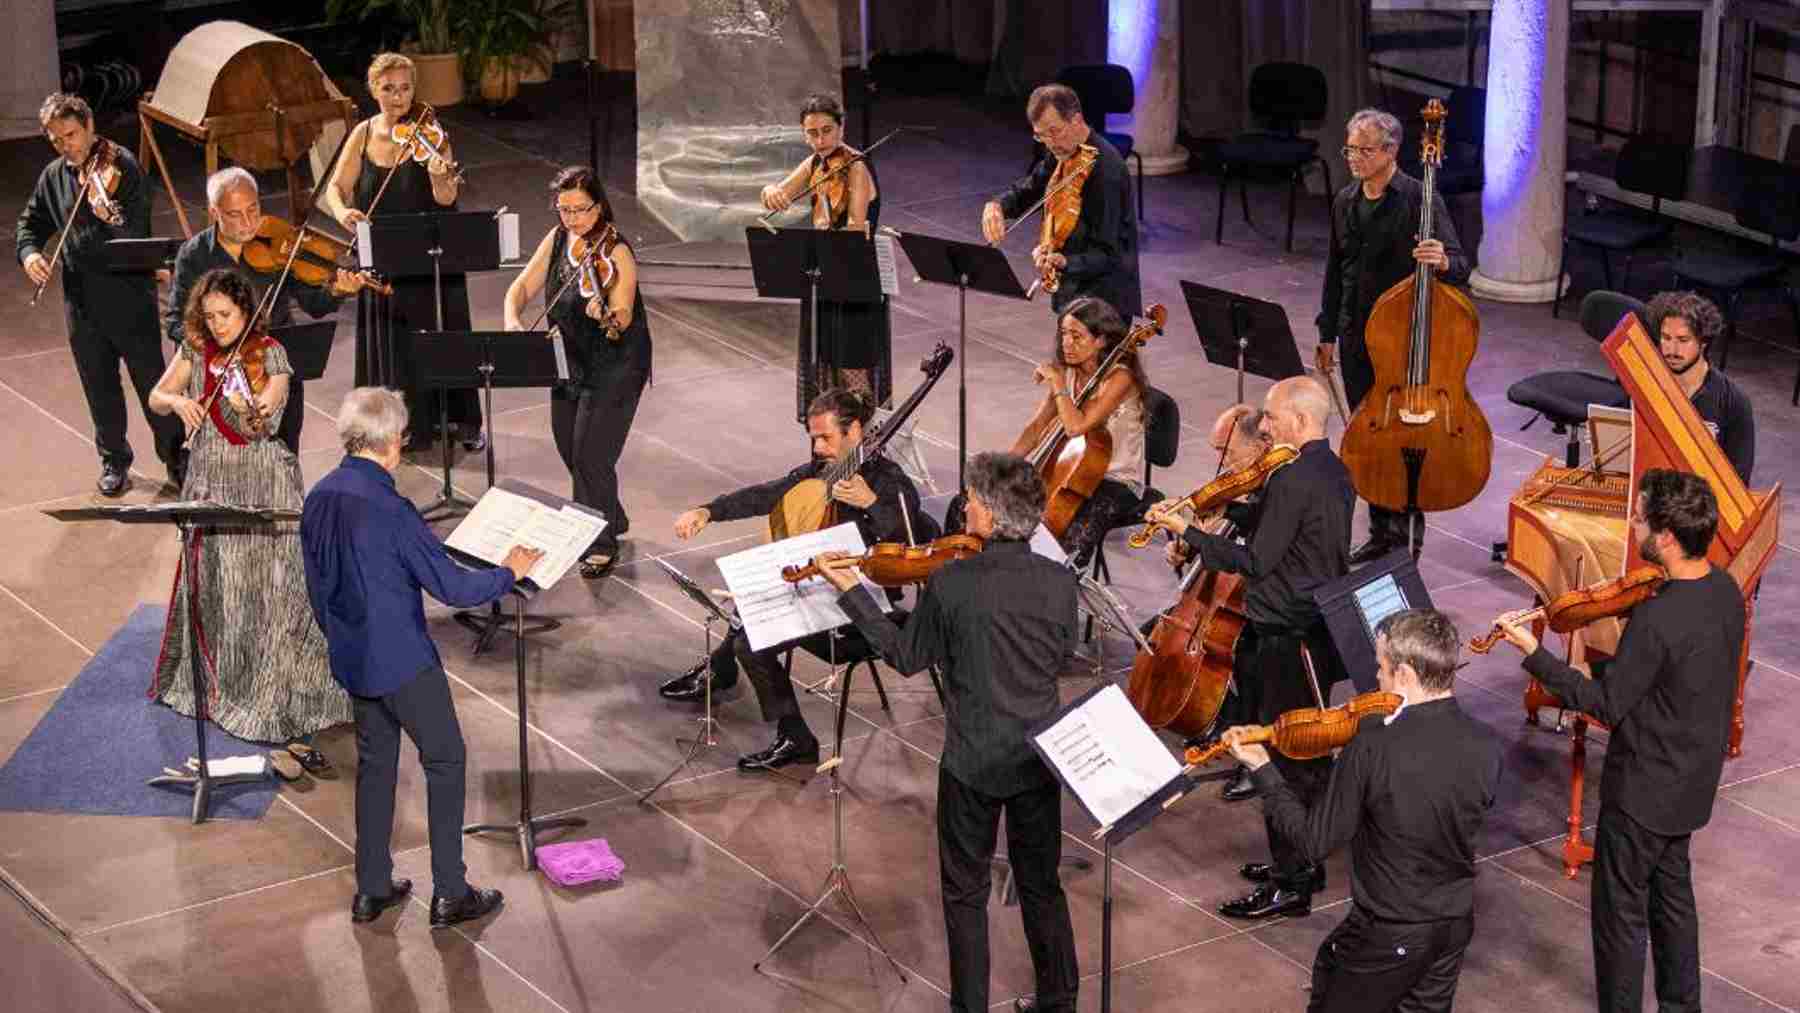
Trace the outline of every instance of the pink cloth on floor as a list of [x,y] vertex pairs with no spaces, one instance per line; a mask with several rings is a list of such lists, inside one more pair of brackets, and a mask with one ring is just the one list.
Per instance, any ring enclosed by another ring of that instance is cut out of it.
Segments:
[[591,839],[542,845],[536,849],[540,869],[554,882],[563,886],[575,886],[597,881],[619,881],[626,865],[613,852],[605,839]]

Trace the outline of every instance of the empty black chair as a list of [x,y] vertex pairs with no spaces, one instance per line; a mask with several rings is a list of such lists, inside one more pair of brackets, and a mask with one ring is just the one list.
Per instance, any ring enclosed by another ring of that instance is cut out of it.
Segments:
[[[1486,90],[1472,85],[1453,88],[1447,100],[1443,161],[1436,173],[1437,191],[1445,197],[1481,192],[1484,179],[1483,158]],[[1398,160],[1408,175],[1422,179],[1421,150],[1415,139],[1413,143],[1403,144]]]
[[[1565,464],[1571,468],[1580,464],[1581,435],[1586,424],[1589,404],[1624,406],[1629,400],[1621,384],[1613,376],[1585,371],[1552,371],[1529,376],[1513,384],[1507,391],[1508,400],[1536,412],[1520,429],[1527,428],[1543,416],[1551,422],[1553,432],[1567,434]],[[1582,329],[1597,342],[1605,339],[1628,312],[1633,313],[1648,327],[1649,317],[1645,303],[1621,293],[1606,291],[1593,291],[1582,300],[1580,316]]]
[[[1685,198],[1691,147],[1641,138],[1630,139],[1619,152],[1613,179],[1621,189],[1647,195],[1651,202],[1649,210],[1624,205],[1603,212],[1578,214],[1566,220],[1563,235],[1563,249],[1556,276],[1559,285],[1552,303],[1553,317],[1559,316],[1562,287],[1561,281],[1570,243],[1581,243],[1599,250],[1607,289],[1623,291],[1629,288],[1629,274],[1633,253],[1663,243],[1672,232],[1672,222],[1661,214],[1661,202]],[[1624,277],[1615,287],[1611,262],[1613,251],[1625,254]]]
[[1268,130],[1247,132],[1219,145],[1216,152],[1220,188],[1214,242],[1222,242],[1223,215],[1229,181],[1237,178],[1245,222],[1251,224],[1246,186],[1249,177],[1285,179],[1288,183],[1286,249],[1291,253],[1296,197],[1307,168],[1316,163],[1324,175],[1327,210],[1333,194],[1329,166],[1319,154],[1317,140],[1298,135],[1301,123],[1322,120],[1329,104],[1326,77],[1318,68],[1298,63],[1274,62],[1257,66],[1251,74],[1248,101],[1253,120],[1268,125]]
[[[1741,293],[1753,289],[1780,289],[1793,315],[1796,336],[1800,338],[1800,305],[1788,280],[1790,261],[1777,243],[1800,238],[1800,176],[1786,172],[1750,175],[1736,196],[1734,218],[1742,229],[1768,236],[1767,245],[1739,244],[1733,248],[1677,251],[1674,266],[1676,287],[1692,286],[1710,293],[1721,307],[1727,324],[1724,338],[1714,350],[1717,367],[1726,370]],[[1796,398],[1800,400],[1800,376],[1796,379]]]
[[1128,70],[1124,66],[1105,64],[1100,65],[1076,65],[1063,68],[1057,76],[1057,82],[1068,87],[1076,93],[1088,124],[1118,150],[1124,159],[1135,158],[1137,163],[1136,195],[1139,222],[1143,220],[1143,158],[1135,149],[1132,135],[1105,130],[1106,115],[1110,113],[1128,114],[1133,110],[1135,103],[1134,83]]
[[[1171,467],[1178,456],[1180,436],[1180,413],[1178,404],[1165,393],[1154,387],[1147,387],[1142,396],[1145,421],[1145,458],[1144,489],[1138,505],[1130,520],[1109,530],[1138,526],[1145,511],[1164,498],[1163,494],[1152,486],[1152,467]],[[1095,579],[1110,583],[1110,574],[1105,557],[1104,537],[1092,558],[1090,573]]]

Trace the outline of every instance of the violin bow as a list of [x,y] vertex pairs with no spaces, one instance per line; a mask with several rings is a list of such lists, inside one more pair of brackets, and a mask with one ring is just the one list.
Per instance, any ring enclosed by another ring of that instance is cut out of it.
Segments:
[[[847,172],[850,167],[866,159],[870,153],[907,128],[903,126],[893,130],[850,158],[842,165],[828,170],[791,199],[790,208],[812,194],[816,190],[837,176]],[[758,218],[756,222],[772,233],[776,231],[770,220],[789,209],[781,211],[770,211]]]
[[[545,320],[550,309],[571,287],[579,282],[581,269],[592,270],[604,239],[604,229],[602,235],[590,244],[588,252],[576,266],[576,269],[553,294],[547,297],[542,308],[526,331],[534,331]],[[608,227],[616,230],[616,226],[609,222]]]
[[1073,173],[1045,189],[1045,195],[1004,228],[1000,241],[990,242],[990,246],[998,247],[1011,232],[1041,210],[1054,195],[1069,187],[1078,177]]
[[[88,170],[98,159],[101,144],[112,143],[101,137],[96,142],[94,149],[77,169],[78,188],[74,207],[59,232],[57,241],[47,265],[47,271],[54,271],[77,218],[82,207],[87,203],[89,185]],[[51,275],[47,274],[45,281],[39,284],[29,302],[30,306],[35,307],[48,287]],[[99,216],[97,209],[94,213],[98,220]]]

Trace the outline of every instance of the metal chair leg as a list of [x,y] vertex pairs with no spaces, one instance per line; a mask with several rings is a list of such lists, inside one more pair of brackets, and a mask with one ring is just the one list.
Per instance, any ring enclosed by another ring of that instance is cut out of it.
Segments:
[[1289,253],[1293,251],[1293,237],[1296,207],[1297,191],[1300,184],[1301,171],[1297,169],[1291,174],[1287,200],[1287,222],[1285,244],[1285,251]]
[[1215,227],[1215,245],[1222,244],[1223,213],[1227,198],[1227,194],[1229,174],[1229,166],[1220,166],[1218,206]]
[[1138,221],[1141,227],[1144,221],[1144,198],[1143,194],[1144,178],[1143,160],[1140,152],[1133,151],[1132,156],[1136,159],[1138,170],[1136,182],[1137,212]]

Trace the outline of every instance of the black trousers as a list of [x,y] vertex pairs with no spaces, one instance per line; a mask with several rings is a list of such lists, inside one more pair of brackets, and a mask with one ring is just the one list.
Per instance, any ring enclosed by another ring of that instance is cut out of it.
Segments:
[[143,327],[111,328],[89,319],[75,306],[65,306],[73,358],[95,430],[95,444],[101,460],[128,469],[135,458],[127,438],[127,410],[118,370],[123,362],[153,436],[157,456],[167,465],[175,460],[186,435],[178,415],[156,415],[148,407],[148,396],[160,379],[166,365],[153,311]]
[[[1348,409],[1354,414],[1375,383],[1373,366],[1362,333],[1342,335],[1339,342],[1339,356]],[[1368,504],[1370,537],[1395,546],[1406,545],[1409,533],[1408,518],[1404,511],[1396,511]],[[1424,525],[1420,523],[1416,533],[1422,539]]]
[[559,454],[571,473],[574,502],[598,510],[608,523],[588,551],[611,554],[617,551],[618,537],[629,530],[630,519],[619,499],[617,466],[648,379],[643,370],[601,373],[582,387],[559,387],[552,391],[551,414],[552,431]]
[[1663,836],[1647,828],[1616,807],[1603,804],[1596,835],[1591,904],[1591,928],[1595,967],[1597,1009],[1604,1011],[1641,1009],[1646,937],[1653,953],[1656,995],[1661,1013],[1701,1010],[1698,923],[1689,858],[1690,835]]
[[[1238,650],[1234,660],[1234,678],[1240,687],[1249,687],[1258,704],[1258,723],[1271,724],[1288,710],[1318,706],[1301,652],[1304,646],[1312,658],[1321,693],[1328,699],[1337,669],[1335,651],[1330,648],[1328,634],[1321,627],[1304,634],[1278,629],[1257,629],[1253,651]],[[1301,804],[1310,808],[1328,785],[1332,759],[1296,760],[1271,749],[1271,759]],[[1269,844],[1273,880],[1279,884],[1303,892],[1310,890],[1310,864],[1297,846],[1278,831],[1265,812],[1265,828]]]
[[1451,1010],[1462,961],[1473,932],[1473,916],[1421,923],[1388,922],[1374,918],[1354,903],[1345,919],[1324,940],[1315,956],[1308,1013],[1422,1013]]
[[374,698],[352,696],[358,751],[355,803],[357,892],[374,896],[388,895],[393,871],[391,844],[401,731],[415,744],[426,777],[429,836],[434,895],[459,899],[468,892],[462,855],[465,802],[465,746],[446,676],[442,668],[432,668],[420,674],[390,695]]
[[1003,812],[1006,819],[1008,858],[1019,894],[1021,917],[1034,969],[1037,1008],[1055,1013],[1074,1010],[1079,974],[1067,901],[1058,874],[1061,846],[1061,785],[1056,781],[1006,797],[989,796],[966,785],[940,766],[937,807],[941,881],[950,966],[952,1013],[983,1013],[987,1009],[990,971],[987,909],[991,892],[991,861],[996,849],[997,829]]
[[[751,649],[746,634],[740,630],[734,631],[714,648],[709,660],[715,686],[734,684],[740,669],[746,673],[755,690],[763,719],[779,725],[784,732],[803,738],[814,737],[802,716],[790,673],[782,662],[782,653],[795,648],[802,649],[827,662],[841,665],[870,656],[873,649],[854,626],[846,626],[837,631],[832,632],[816,634],[757,650]],[[896,609],[888,614],[898,624],[904,624],[907,614],[904,610]]]

